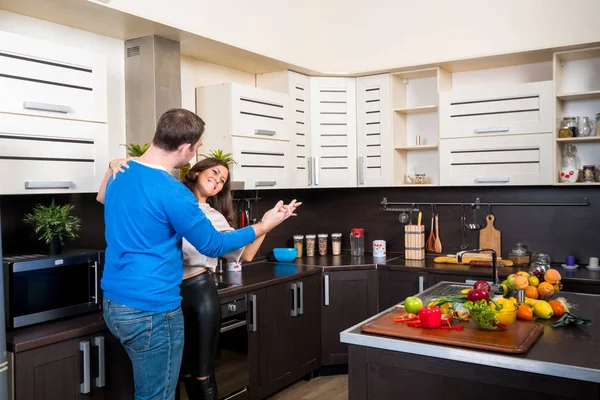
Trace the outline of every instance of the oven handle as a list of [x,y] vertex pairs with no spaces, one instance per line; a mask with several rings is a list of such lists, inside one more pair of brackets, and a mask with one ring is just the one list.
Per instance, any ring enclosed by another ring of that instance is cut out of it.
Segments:
[[95,304],[98,304],[99,299],[98,298],[98,263],[97,261],[93,264],[92,268],[94,268],[95,285],[94,288],[94,296],[91,297],[94,299]]
[[237,328],[242,327],[247,325],[247,322],[244,320],[233,320],[228,323],[224,325],[221,325],[220,333],[223,333]]

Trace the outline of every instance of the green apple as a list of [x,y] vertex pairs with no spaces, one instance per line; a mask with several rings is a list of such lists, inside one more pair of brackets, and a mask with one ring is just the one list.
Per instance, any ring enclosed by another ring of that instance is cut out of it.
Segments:
[[411,296],[410,296],[406,298],[404,302],[404,306],[407,312],[415,314],[423,307],[423,304],[421,299],[417,297]]

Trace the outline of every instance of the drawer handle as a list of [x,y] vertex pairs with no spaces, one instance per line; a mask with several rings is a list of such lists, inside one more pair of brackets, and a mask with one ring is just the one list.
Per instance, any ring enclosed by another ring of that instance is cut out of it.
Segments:
[[275,181],[255,181],[255,186],[259,187],[262,186],[274,186],[278,183]]
[[28,101],[23,101],[23,108],[28,109],[54,112],[67,114],[72,111],[71,107],[61,105],[45,103],[34,102]]
[[503,132],[507,132],[509,131],[509,127],[492,127],[490,128],[481,128],[475,129],[475,133],[484,133]]
[[274,136],[276,135],[276,131],[270,130],[259,129],[255,129],[254,133],[257,135],[270,136]]
[[482,178],[477,178],[475,179],[475,183],[506,183],[510,182],[510,177],[480,177]]
[[74,186],[72,181],[25,181],[25,189],[50,189],[61,188],[68,189]]
[[362,185],[364,184],[364,158],[365,157],[361,156],[359,157],[358,158],[358,164],[359,180],[359,184]]

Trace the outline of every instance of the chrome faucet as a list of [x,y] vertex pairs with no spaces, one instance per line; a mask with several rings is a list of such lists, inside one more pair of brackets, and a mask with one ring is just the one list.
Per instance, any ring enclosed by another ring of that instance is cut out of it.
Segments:
[[457,253],[457,261],[462,263],[462,258],[465,253],[480,253],[486,251],[490,251],[492,254],[493,284],[490,290],[490,294],[504,294],[502,286],[500,286],[499,281],[497,267],[497,254],[495,250],[490,248],[484,248],[482,249],[474,249],[461,251]]

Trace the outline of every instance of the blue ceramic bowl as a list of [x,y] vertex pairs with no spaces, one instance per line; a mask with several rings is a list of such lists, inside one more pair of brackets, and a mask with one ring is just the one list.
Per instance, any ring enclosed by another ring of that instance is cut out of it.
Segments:
[[276,260],[280,262],[290,262],[294,260],[296,258],[297,254],[297,249],[295,248],[274,248],[273,250],[273,254]]

